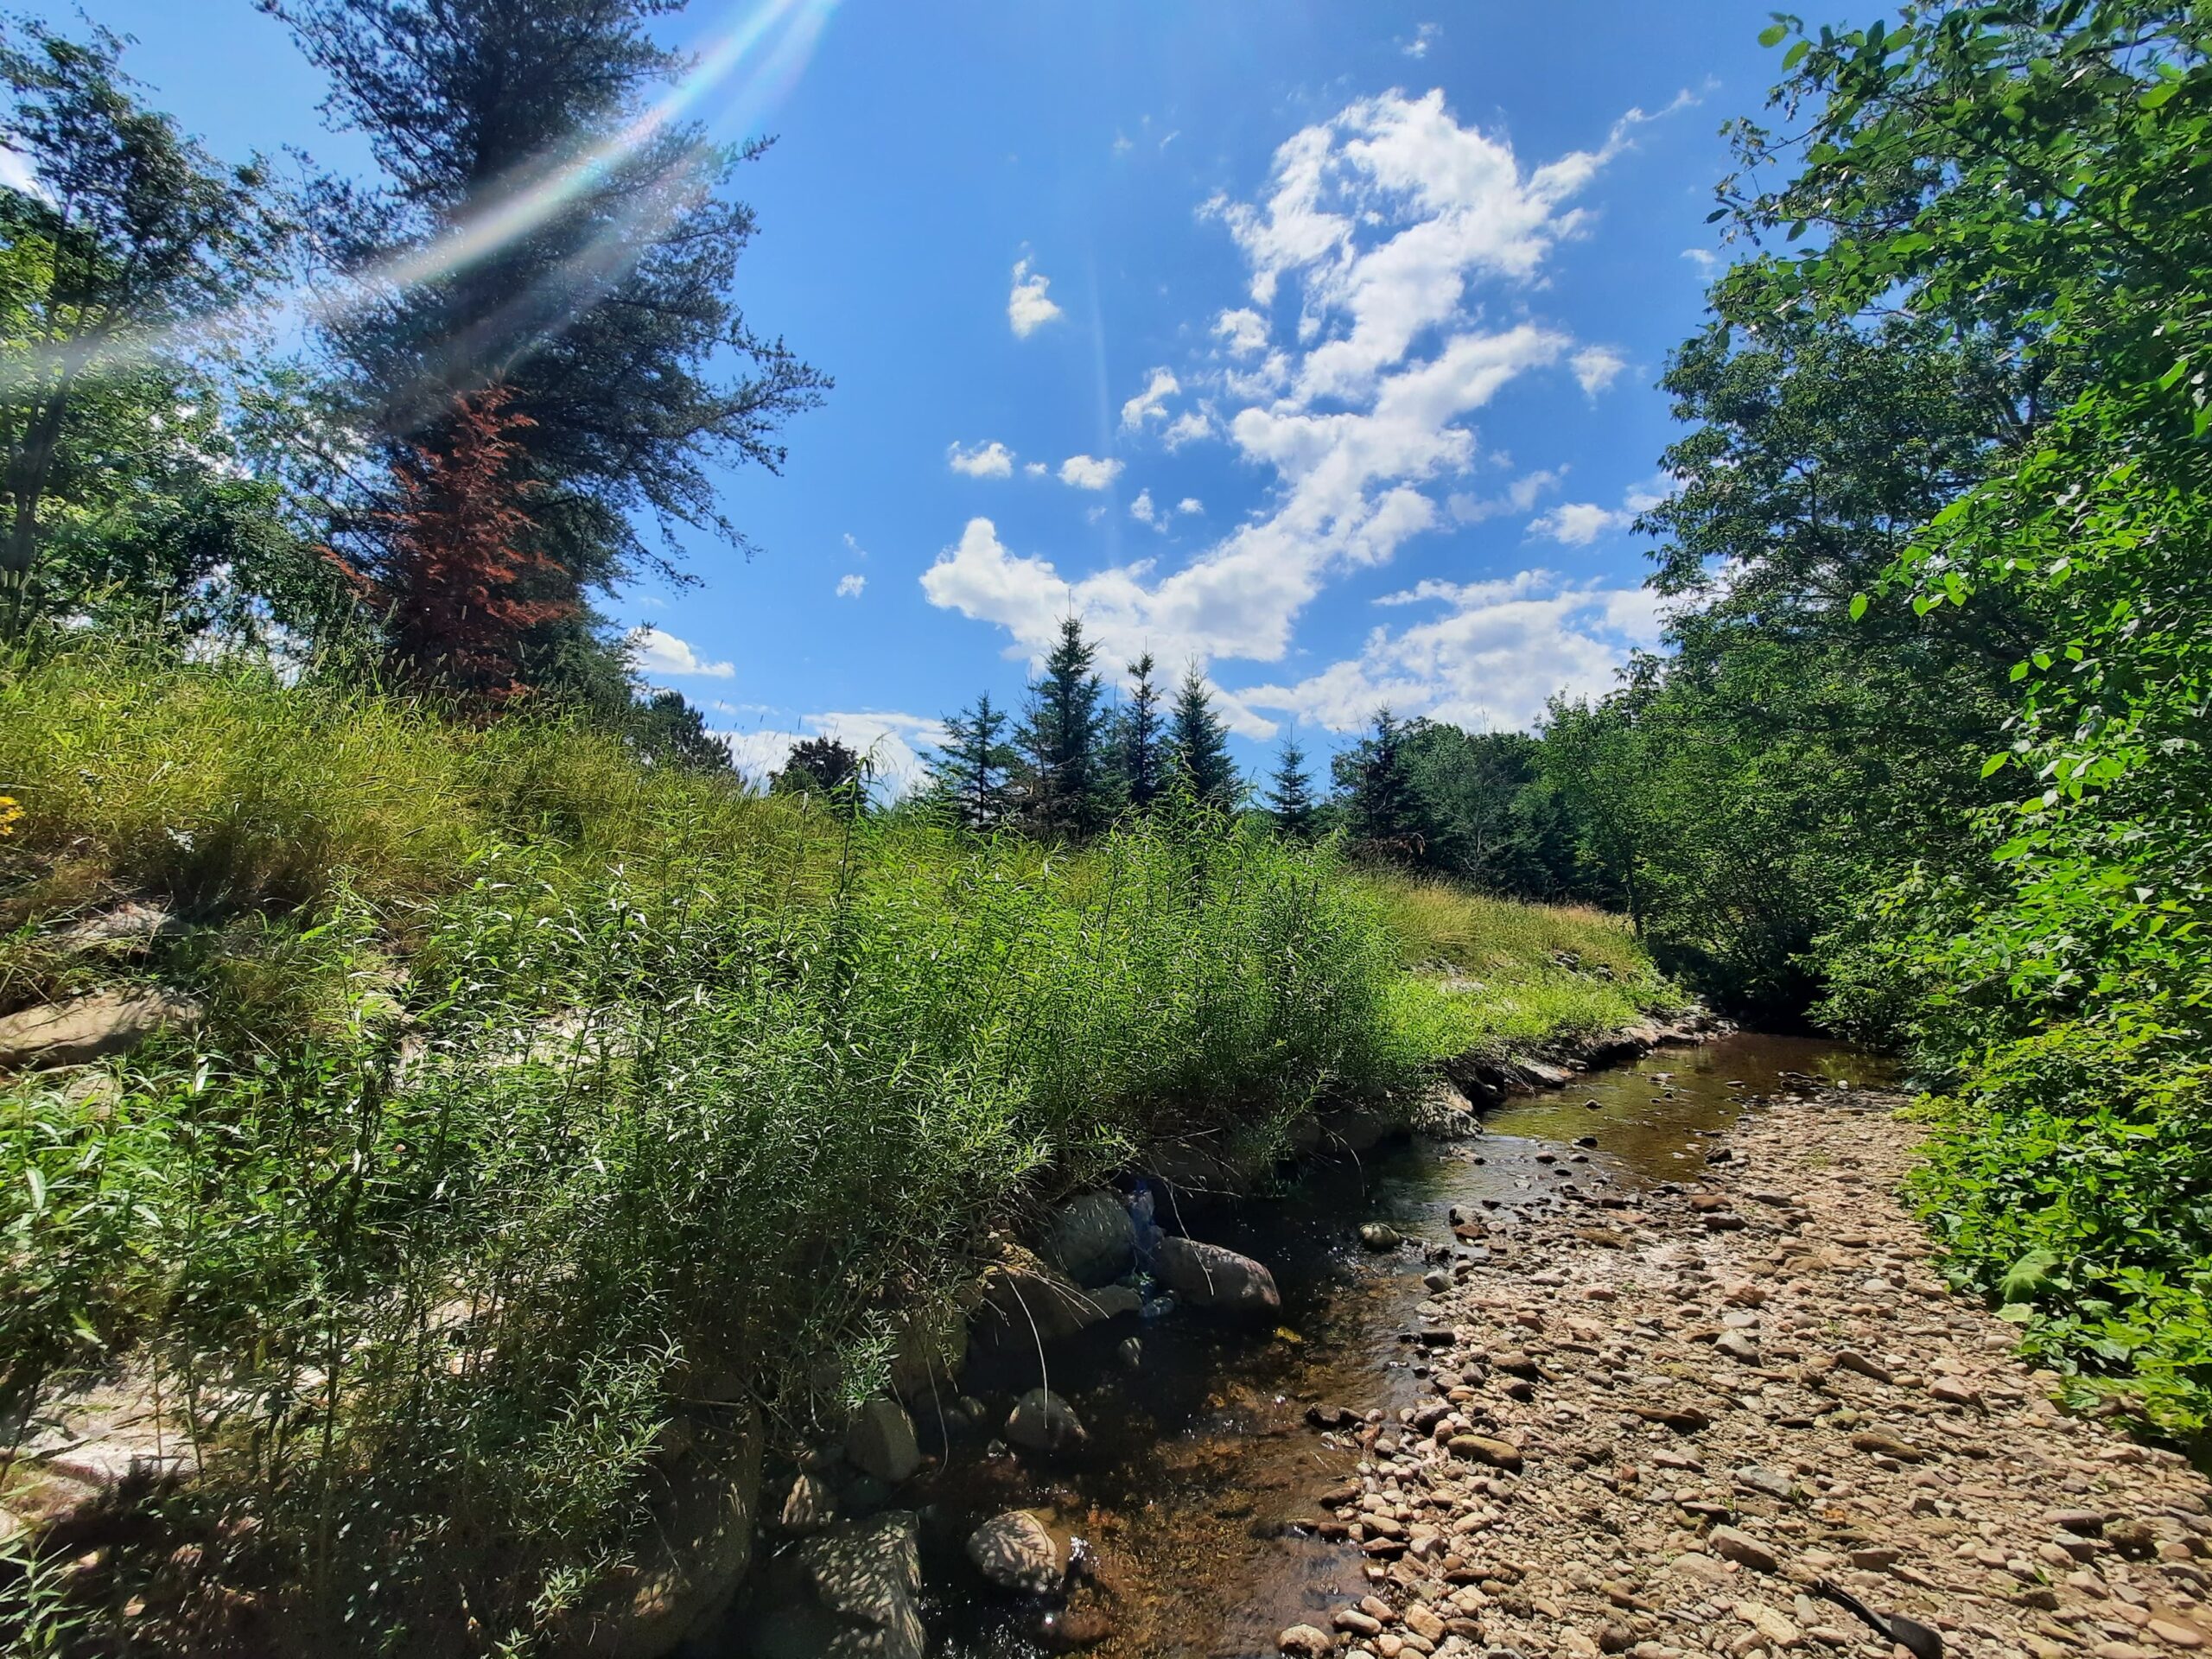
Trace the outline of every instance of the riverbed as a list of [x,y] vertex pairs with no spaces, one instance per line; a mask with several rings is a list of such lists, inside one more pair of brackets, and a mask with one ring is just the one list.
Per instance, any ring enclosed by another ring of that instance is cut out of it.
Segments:
[[[1562,1089],[1490,1112],[1477,1140],[1382,1147],[1363,1160],[1315,1164],[1276,1196],[1166,1219],[1192,1234],[1250,1255],[1270,1266],[1283,1299],[1279,1317],[1254,1326],[1183,1312],[1154,1321],[1110,1320],[1046,1353],[1001,1357],[971,1366],[966,1385],[992,1406],[1043,1383],[1071,1402],[1089,1433],[1083,1448],[1046,1465],[920,1423],[924,1449],[944,1454],[944,1467],[918,1484],[932,1635],[946,1659],[1026,1659],[1077,1647],[1108,1659],[1255,1659],[1275,1653],[1277,1633],[1364,1593],[1362,1551],[1305,1524],[1361,1461],[1356,1431],[1317,1432],[1308,1407],[1389,1412],[1424,1396],[1429,1363],[1413,1341],[1436,1250],[1473,1258],[1475,1276],[1515,1277],[1516,1225],[1568,1202],[1632,1194],[1701,1171],[1704,1141],[1724,1134],[1762,1101],[1834,1083],[1878,1081],[1884,1063],[1863,1052],[1816,1039],[1732,1034],[1577,1077]],[[1011,1508],[1045,1508],[1084,1544],[1090,1572],[1064,1605],[1013,1599],[982,1585],[958,1548],[976,1521]],[[1411,1242],[1386,1254],[1362,1248],[1357,1228],[1374,1220],[1394,1225]],[[1454,1206],[1488,1230],[1480,1243],[1454,1241],[1446,1219]]]

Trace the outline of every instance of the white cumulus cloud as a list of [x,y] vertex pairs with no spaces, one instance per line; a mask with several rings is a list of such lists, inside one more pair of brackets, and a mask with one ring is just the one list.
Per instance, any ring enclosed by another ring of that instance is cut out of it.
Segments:
[[1375,629],[1358,654],[1297,682],[1248,688],[1238,694],[1245,703],[1341,732],[1357,729],[1384,705],[1402,715],[1426,715],[1477,731],[1529,728],[1554,691],[1585,696],[1608,690],[1631,652],[1657,645],[1665,621],[1657,596],[1641,588],[1573,587],[1541,569],[1502,580],[1458,585],[1432,581],[1380,601],[1390,605],[1440,607],[1440,614],[1399,630]]
[[[784,768],[792,747],[804,740],[825,736],[842,741],[860,753],[870,767],[874,794],[893,798],[905,795],[927,779],[924,753],[944,746],[947,736],[940,721],[898,712],[868,711],[850,713],[830,712],[799,715],[790,728],[770,724],[711,732],[729,748],[735,769],[757,783],[765,783],[770,774]],[[716,705],[726,712],[772,715],[776,711]]]
[[734,664],[727,661],[717,662],[702,659],[688,642],[648,624],[632,631],[625,641],[630,661],[636,671],[648,678],[658,677],[693,677],[728,678],[734,675]]
[[1122,470],[1122,464],[1119,460],[1096,458],[1082,453],[1065,459],[1058,470],[1058,477],[1062,482],[1079,489],[1095,491],[1104,490]]
[[995,440],[964,448],[957,442],[949,446],[947,453],[948,463],[954,471],[976,478],[1005,478],[1011,474],[1015,456],[1003,443]]
[[1502,493],[1488,496],[1457,493],[1449,497],[1446,504],[1455,519],[1463,524],[1478,523],[1502,515],[1529,512],[1543,493],[1557,486],[1567,471],[1562,467],[1555,469],[1538,469],[1515,478]]
[[1197,498],[1186,496],[1178,502],[1175,511],[1179,515],[1191,516],[1204,513],[1203,503]]
[[1132,518],[1147,525],[1158,527],[1162,524],[1162,516],[1154,503],[1148,489],[1141,491],[1129,505],[1128,511]]
[[842,575],[836,585],[836,596],[842,598],[858,598],[862,594],[867,584],[867,577],[863,575],[855,573]]
[[[1160,429],[1169,443],[1211,433],[1271,480],[1265,505],[1187,559],[1143,558],[1084,572],[1006,544],[991,518],[974,518],[920,580],[929,602],[1004,628],[1013,658],[1039,658],[1071,610],[1111,661],[1148,649],[1161,661],[1277,663],[1290,656],[1301,615],[1333,582],[1391,561],[1409,538],[1450,524],[1532,510],[1557,473],[1526,474],[1497,496],[1467,482],[1482,456],[1471,419],[1516,378],[1548,369],[1599,372],[1603,352],[1529,314],[1519,296],[1540,284],[1554,249],[1585,228],[1575,199],[1625,144],[1642,112],[1624,116],[1599,147],[1524,162],[1505,137],[1458,122],[1438,92],[1414,99],[1395,92],[1356,101],[1282,143],[1252,200],[1213,198],[1201,214],[1225,226],[1246,262],[1245,295],[1212,308],[1205,356],[1155,372],[1123,414],[1141,428],[1153,418],[1161,373],[1202,397]],[[1224,699],[1236,730],[1264,738],[1273,728],[1261,708],[1347,709],[1428,663],[1440,677],[1451,654],[1410,628],[1393,651],[1329,671],[1344,688],[1338,703],[1307,681]],[[1497,602],[1542,607],[1564,656],[1552,685],[1619,658],[1604,601],[1559,588]],[[1058,469],[1069,483],[1103,489],[1119,463],[1076,455]],[[1440,677],[1427,700],[1396,696],[1409,709],[1470,706]],[[1501,690],[1493,699],[1503,720],[1529,706],[1528,696]],[[1541,679],[1542,642],[1512,659]],[[1504,621],[1470,599],[1453,612]],[[1146,492],[1151,523],[1166,516]]]
[[1139,429],[1147,418],[1165,418],[1166,399],[1179,391],[1180,386],[1176,376],[1166,367],[1151,370],[1145,389],[1122,404],[1122,424],[1124,429]]
[[1624,359],[1614,351],[1602,346],[1590,346],[1577,352],[1570,359],[1570,365],[1580,387],[1586,394],[1592,397],[1607,388],[1626,365]]
[[1048,296],[1049,279],[1041,274],[1033,272],[1030,260],[1025,257],[1014,265],[1012,286],[1007,307],[1009,323],[1017,337],[1026,338],[1037,329],[1063,315],[1061,308]]

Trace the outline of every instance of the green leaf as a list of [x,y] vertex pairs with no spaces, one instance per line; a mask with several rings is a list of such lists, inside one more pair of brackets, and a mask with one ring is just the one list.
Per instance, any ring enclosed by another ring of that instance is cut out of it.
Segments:
[[1786,72],[1795,68],[1808,53],[1811,43],[1808,40],[1801,39],[1793,45],[1784,55],[1782,63],[1782,69]]
[[1853,595],[1849,604],[1849,614],[1852,620],[1859,620],[1866,614],[1869,603],[1869,596],[1863,592]]
[[2155,110],[2162,106],[2177,92],[2182,84],[2178,78],[2164,80],[2144,92],[2139,99],[2139,107],[2147,111]]
[[1985,762],[1981,769],[1980,775],[1985,779],[1993,775],[2008,763],[2010,757],[2007,753],[2001,752],[1990,756]]
[[1777,21],[1761,32],[1758,39],[1762,47],[1770,48],[1781,42],[1789,33],[1787,26]]
[[2024,1254],[2006,1271],[1998,1285],[1998,1294],[2007,1306],[2026,1302],[2050,1282],[2060,1262],[2056,1253],[2040,1246]]
[[2034,1308],[2025,1304],[2013,1303],[2001,1306],[1996,1313],[1995,1317],[2006,1322],[2021,1325],[2030,1323],[2034,1316]]

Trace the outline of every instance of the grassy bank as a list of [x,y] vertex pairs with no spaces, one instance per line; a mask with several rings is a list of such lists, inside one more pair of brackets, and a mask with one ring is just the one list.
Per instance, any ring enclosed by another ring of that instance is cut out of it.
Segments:
[[[816,808],[637,762],[610,738],[546,720],[470,731],[378,695],[90,652],[11,669],[0,682],[0,789],[24,808],[0,855],[0,1012],[111,981],[155,977],[205,999],[208,1022],[104,1073],[29,1074],[0,1089],[0,1408],[19,1411],[103,1366],[154,1376],[211,1477],[182,1500],[258,1516],[234,1571],[290,1590],[283,1616],[326,1640],[404,1646],[467,1615],[494,1638],[554,1630],[638,1535],[642,1480],[689,1402],[751,1395],[791,1433],[880,1386],[902,1322],[950,1309],[988,1228],[1169,1138],[1205,1132],[1263,1147],[1316,1104],[1405,1099],[1440,1057],[1622,1023],[1669,996],[1613,919],[1495,903],[1346,869],[1333,852],[1216,818],[1133,823],[1076,853],[963,837],[911,810],[846,823]],[[170,903],[192,923],[143,959],[59,946],[54,923],[125,895]]]

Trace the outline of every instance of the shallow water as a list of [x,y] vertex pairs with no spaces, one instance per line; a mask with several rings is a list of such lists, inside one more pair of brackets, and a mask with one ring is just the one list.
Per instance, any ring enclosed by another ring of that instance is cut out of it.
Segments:
[[[1069,1401],[1090,1433],[1081,1452],[1048,1463],[992,1450],[981,1438],[947,1434],[919,1412],[924,1451],[944,1454],[943,1467],[918,1481],[932,1635],[945,1659],[1030,1659],[1078,1644],[1103,1659],[1266,1659],[1287,1624],[1313,1622],[1365,1592],[1359,1552],[1285,1524],[1320,1512],[1318,1495],[1351,1472],[1359,1455],[1351,1434],[1318,1433],[1304,1419],[1310,1402],[1390,1409],[1415,1401],[1426,1365],[1408,1338],[1426,1294],[1418,1245],[1381,1256],[1360,1249],[1358,1224],[1380,1219],[1429,1244],[1452,1244],[1446,1211],[1459,1205],[1497,1230],[1488,1271],[1510,1277],[1513,1217],[1558,1203],[1563,1185],[1595,1196],[1688,1176],[1701,1164],[1700,1138],[1723,1132],[1761,1100],[1817,1087],[1817,1080],[1879,1083],[1890,1075],[1878,1057],[1819,1039],[1734,1034],[1576,1077],[1563,1089],[1492,1110],[1478,1139],[1446,1147],[1417,1142],[1308,1169],[1281,1196],[1162,1219],[1268,1263],[1284,1301],[1275,1322],[1247,1325],[1190,1312],[1149,1322],[1111,1319],[1046,1353],[977,1356],[962,1381],[1001,1421],[1014,1395],[1043,1382]],[[1065,1606],[1008,1598],[983,1584],[959,1546],[982,1518],[1021,1507],[1046,1507],[1086,1546],[1095,1570]],[[1134,1334],[1143,1351],[1133,1368],[1121,1349]]]

